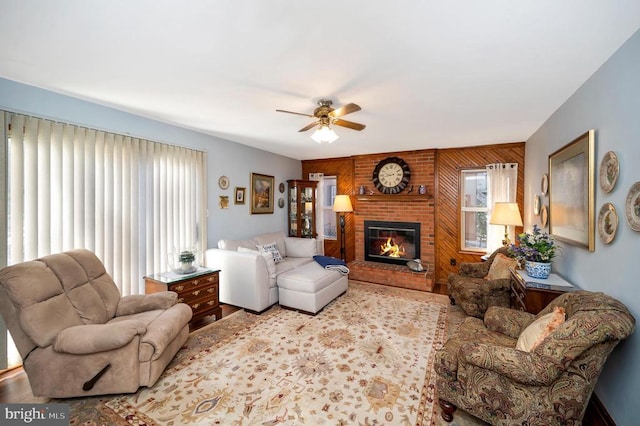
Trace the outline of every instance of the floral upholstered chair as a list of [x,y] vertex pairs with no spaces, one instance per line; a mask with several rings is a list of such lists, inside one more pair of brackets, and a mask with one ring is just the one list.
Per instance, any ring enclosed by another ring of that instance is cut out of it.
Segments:
[[482,318],[489,306],[497,306],[510,307],[510,278],[509,267],[514,267],[517,261],[508,257],[509,252],[507,247],[500,247],[486,261],[477,263],[465,262],[460,264],[459,274],[450,274],[448,278],[448,294],[452,305],[458,305],[469,315]]
[[484,321],[468,316],[455,333],[436,354],[435,364],[437,393],[444,421],[452,421],[456,406],[493,425],[525,424],[529,426],[559,424],[577,425],[581,423],[591,395],[607,357],[618,343],[633,333],[635,320],[625,306],[617,300],[602,293],[577,291],[561,295],[535,316],[529,313],[501,307],[488,308]]

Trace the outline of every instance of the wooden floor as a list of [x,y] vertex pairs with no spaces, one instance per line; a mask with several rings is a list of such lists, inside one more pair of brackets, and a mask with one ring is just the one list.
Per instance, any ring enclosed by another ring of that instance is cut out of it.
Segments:
[[[19,403],[33,398],[29,384],[25,374],[21,367],[0,373],[0,403]],[[598,410],[591,401],[582,423],[585,426],[611,426],[611,423],[603,421],[601,416],[596,414]],[[238,308],[228,305],[221,305],[223,318],[238,310]],[[433,290],[434,293],[447,295],[447,290],[446,285],[435,283]],[[198,329],[214,321],[214,319],[205,319],[190,327],[190,331]]]

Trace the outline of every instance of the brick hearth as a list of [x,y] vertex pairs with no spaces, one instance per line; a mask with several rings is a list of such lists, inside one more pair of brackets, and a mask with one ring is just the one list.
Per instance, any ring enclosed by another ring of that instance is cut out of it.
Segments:
[[[367,190],[367,195],[363,196],[354,195],[355,249],[355,260],[348,263],[351,279],[423,291],[432,291],[434,282],[435,244],[434,226],[435,222],[435,210],[433,197],[435,185],[435,150],[421,150],[415,151],[355,156],[354,161],[354,188],[364,186]],[[420,250],[422,263],[429,273],[416,273],[409,270],[407,266],[364,261],[364,220],[366,220],[404,222],[417,222],[421,224]],[[372,180],[373,171],[378,162],[390,156],[400,157],[409,165],[411,172],[409,187],[413,186],[413,191],[409,193],[407,188],[403,193],[393,196],[384,196],[373,187]],[[426,185],[427,195],[421,196],[417,194],[419,185]],[[369,190],[374,193],[369,195]]]
[[418,273],[410,271],[406,266],[364,261],[362,260],[355,260],[347,264],[350,270],[349,278],[355,280],[375,283],[415,290],[428,291],[433,291],[433,269],[431,268],[427,271]]

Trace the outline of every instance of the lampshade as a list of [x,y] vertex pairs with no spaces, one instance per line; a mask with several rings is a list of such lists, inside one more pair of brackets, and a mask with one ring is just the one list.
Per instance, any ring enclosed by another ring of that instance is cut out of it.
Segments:
[[332,143],[340,137],[328,126],[323,125],[312,134],[311,138],[318,143],[327,142]]
[[353,210],[349,195],[337,195],[334,200],[334,202],[332,210],[335,212],[352,212]]
[[523,224],[520,213],[517,203],[501,202],[496,202],[493,207],[489,224],[498,225],[503,225],[507,226],[509,225],[522,226]]

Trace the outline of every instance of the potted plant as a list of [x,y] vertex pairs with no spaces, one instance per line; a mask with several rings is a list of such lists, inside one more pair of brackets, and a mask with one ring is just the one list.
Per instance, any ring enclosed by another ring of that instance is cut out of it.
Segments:
[[169,265],[174,272],[181,274],[187,274],[192,273],[196,271],[198,266],[197,255],[196,257],[197,251],[196,250],[186,249],[182,249],[169,254]]
[[522,233],[517,236],[517,244],[511,244],[509,251],[520,263],[524,262],[524,267],[529,277],[547,279],[551,271],[551,264],[552,260],[557,254],[559,248],[552,237],[548,234],[544,232],[535,224],[531,233]]

